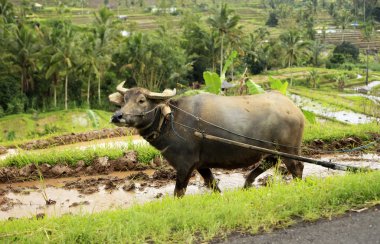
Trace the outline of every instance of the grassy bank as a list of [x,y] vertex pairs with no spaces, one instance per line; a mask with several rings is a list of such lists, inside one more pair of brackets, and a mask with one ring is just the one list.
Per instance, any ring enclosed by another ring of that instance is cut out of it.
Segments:
[[66,164],[74,167],[79,161],[84,161],[87,165],[91,164],[94,159],[100,157],[107,157],[112,160],[122,157],[125,151],[132,150],[137,152],[137,160],[141,163],[148,163],[157,156],[160,155],[159,151],[148,145],[144,144],[135,144],[129,143],[128,146],[108,146],[102,147],[81,149],[77,148],[55,149],[47,149],[32,151],[23,151],[17,155],[11,156],[3,160],[0,160],[0,167],[11,166],[22,167],[29,164],[37,164],[37,165],[45,163],[52,165],[61,164]]
[[97,110],[75,109],[77,110],[59,111],[52,112],[37,114],[39,113],[31,114],[19,114],[7,116],[0,119],[0,139],[0,144],[15,143],[18,141],[35,139],[67,133],[78,132],[83,132],[91,130],[106,128],[113,128],[114,126],[108,122],[112,114],[111,112]]
[[268,187],[243,191],[234,191],[221,194],[211,194],[187,196],[182,199],[176,199],[169,197],[142,205],[136,205],[130,209],[110,211],[95,214],[79,216],[65,216],[58,218],[48,218],[41,220],[31,219],[23,219],[0,222],[0,242],[5,243],[23,242],[32,243],[114,243],[179,242],[179,243],[210,240],[217,236],[225,237],[228,233],[238,230],[250,233],[256,233],[260,230],[268,231],[274,228],[281,228],[294,224],[297,217],[303,220],[315,220],[322,217],[329,217],[339,215],[352,208],[378,203],[380,199],[380,171],[371,173],[351,174],[321,179],[308,179],[304,181],[294,181],[288,184],[277,182]]
[[322,123],[312,124],[306,123],[303,140],[303,143],[306,144],[316,139],[320,139],[326,142],[329,142],[334,140],[352,136],[355,136],[365,141],[371,139],[371,133],[380,133],[380,124],[375,123],[361,124],[354,125],[348,124],[344,124],[337,122],[331,121],[327,121]]

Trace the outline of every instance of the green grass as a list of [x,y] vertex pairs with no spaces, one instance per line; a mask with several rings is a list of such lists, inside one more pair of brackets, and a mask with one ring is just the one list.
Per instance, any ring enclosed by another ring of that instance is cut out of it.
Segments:
[[373,87],[372,92],[375,93],[379,93],[380,91],[380,85]]
[[[2,145],[23,143],[22,141],[53,136],[67,133],[78,132],[83,132],[96,129],[109,128],[115,127],[108,121],[112,114],[113,113],[99,110],[95,110],[75,109],[77,110],[59,111],[37,114],[36,115],[30,114],[19,114],[7,116],[0,118],[0,142]],[[93,123],[95,119],[97,123]],[[14,134],[14,137],[9,135]]]
[[305,128],[304,132],[303,143],[306,144],[316,139],[320,139],[329,142],[334,140],[352,136],[358,137],[365,141],[371,139],[370,133],[380,133],[380,125],[375,123],[361,124],[356,125],[344,124],[337,122],[331,121],[327,121],[322,123],[311,124],[307,122]]
[[76,216],[68,215],[57,218],[48,218],[40,220],[32,219],[21,219],[10,221],[4,221],[0,223],[0,239],[2,243],[144,243],[148,242],[163,243],[183,243],[208,241],[215,237],[225,237],[230,233],[237,230],[254,234],[261,230],[268,231],[274,228],[283,228],[295,223],[295,218],[312,221],[322,217],[330,217],[339,215],[350,209],[357,207],[369,206],[379,202],[380,196],[380,172],[351,174],[320,179],[315,178],[302,181],[294,181],[289,184],[281,182],[275,182],[269,187],[247,190],[232,191],[221,194],[210,194],[186,196],[180,200],[168,197],[142,205],[137,205],[125,210],[116,210],[93,214],[87,214]]
[[87,165],[91,164],[94,159],[100,157],[107,157],[112,160],[122,157],[124,152],[128,150],[132,150],[137,152],[137,160],[141,163],[149,163],[153,159],[161,154],[156,149],[149,145],[145,144],[130,144],[127,147],[123,146],[119,147],[111,146],[92,148],[87,148],[83,150],[78,148],[54,149],[48,149],[33,151],[23,151],[17,155],[11,156],[3,160],[0,160],[0,167],[11,166],[22,167],[29,164],[41,164],[46,163],[50,165],[63,164],[74,166],[80,161],[84,161]]

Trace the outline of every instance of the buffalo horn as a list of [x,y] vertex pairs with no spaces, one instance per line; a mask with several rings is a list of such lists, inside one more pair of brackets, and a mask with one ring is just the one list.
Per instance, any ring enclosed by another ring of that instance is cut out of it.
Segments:
[[128,90],[128,89],[123,87],[123,86],[125,82],[124,80],[123,82],[122,82],[118,85],[116,89],[118,89],[116,90],[122,94],[125,94]]
[[172,89],[165,89],[162,93],[150,92],[147,94],[146,95],[148,98],[153,99],[168,99],[176,95],[176,89],[170,90]]
[[114,93],[110,95],[109,96],[109,100],[110,102],[119,106],[123,106],[122,105],[124,101],[124,99],[123,95],[118,92],[117,92],[115,93]]

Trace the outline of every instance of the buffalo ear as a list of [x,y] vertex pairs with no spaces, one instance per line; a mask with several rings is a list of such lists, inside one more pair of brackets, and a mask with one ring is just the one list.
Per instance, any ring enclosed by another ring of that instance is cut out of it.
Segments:
[[124,103],[124,96],[119,92],[115,92],[117,93],[111,93],[113,94],[109,95],[109,100],[110,102],[119,106],[122,106]]

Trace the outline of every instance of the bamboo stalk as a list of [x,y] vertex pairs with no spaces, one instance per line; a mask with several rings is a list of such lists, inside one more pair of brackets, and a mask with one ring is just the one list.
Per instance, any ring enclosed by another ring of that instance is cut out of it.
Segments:
[[245,148],[254,150],[273,155],[277,155],[286,158],[288,158],[300,161],[318,165],[328,168],[336,170],[350,171],[355,172],[363,172],[372,171],[372,169],[344,165],[330,162],[326,161],[317,160],[297,155],[290,154],[269,149],[256,146],[235,141],[215,136],[207,134],[203,134],[199,132],[193,133],[198,137],[221,142]]

